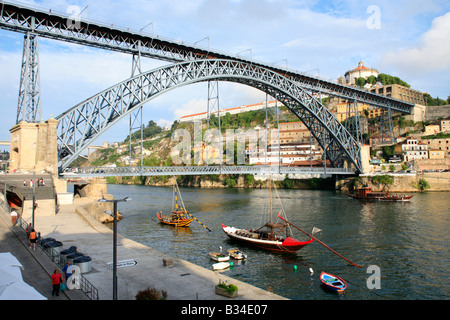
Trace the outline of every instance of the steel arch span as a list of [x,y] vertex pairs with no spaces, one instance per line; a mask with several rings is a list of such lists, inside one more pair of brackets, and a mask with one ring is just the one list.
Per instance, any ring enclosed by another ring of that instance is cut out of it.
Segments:
[[158,68],[138,75],[121,82],[101,92],[73,107],[57,117],[58,123],[57,137],[58,141],[58,157],[60,170],[64,170],[87,146],[131,112],[156,97],[175,88],[195,83],[213,80],[234,82],[244,84],[258,89],[276,98],[292,111],[309,129],[320,145],[326,152],[327,159],[336,167],[343,166],[344,161],[350,160],[358,172],[362,172],[361,153],[361,148],[359,144],[332,113],[296,82],[283,75],[250,63],[217,59],[207,59],[178,63]]

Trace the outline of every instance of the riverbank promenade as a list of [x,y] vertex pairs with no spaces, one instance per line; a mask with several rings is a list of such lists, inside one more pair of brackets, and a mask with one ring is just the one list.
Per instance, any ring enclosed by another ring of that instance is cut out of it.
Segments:
[[[228,277],[225,272],[220,272],[207,269],[177,258],[173,258],[159,251],[118,235],[117,246],[117,261],[134,260],[136,264],[123,267],[117,269],[117,294],[118,300],[134,300],[138,291],[151,287],[160,290],[167,291],[167,300],[287,300],[282,297],[267,291]],[[40,214],[35,216],[35,229],[41,234],[41,238],[51,237],[63,243],[63,250],[75,245],[78,251],[91,258],[92,271],[82,274],[98,291],[98,300],[113,300],[113,270],[109,267],[112,262],[113,240],[113,234],[112,230],[90,216],[76,213],[75,207],[87,204],[87,199],[75,199],[74,204],[61,206],[57,214]],[[30,249],[27,244],[25,231],[18,225],[12,226],[11,219],[8,213],[0,208],[0,252],[12,252],[24,266],[22,273],[25,281],[50,300],[88,300],[87,296],[79,290],[66,290],[57,297],[51,297],[50,277],[57,265],[37,246],[35,251]],[[238,287],[239,294],[236,298],[232,299],[215,294],[215,286],[220,281],[225,281]],[[173,266],[164,266],[163,259],[173,259]],[[30,214],[24,214],[23,218],[29,223],[31,219]],[[207,253],[200,249],[198,254],[204,254],[207,258]]]

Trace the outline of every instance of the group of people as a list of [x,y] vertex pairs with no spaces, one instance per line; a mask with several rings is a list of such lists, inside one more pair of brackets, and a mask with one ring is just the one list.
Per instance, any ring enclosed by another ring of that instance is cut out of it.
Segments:
[[[38,187],[45,186],[45,183],[42,177],[37,180],[37,185]],[[29,186],[32,187],[33,187],[34,180],[33,182],[32,178],[29,183]],[[27,182],[28,181],[24,180],[23,185],[26,186],[27,186]]]
[[[58,296],[61,289],[61,284],[63,284],[64,280],[58,268],[55,268],[51,278],[52,292],[52,296]],[[36,243],[39,237],[38,231],[37,233],[30,222],[26,230],[28,241],[29,247],[34,249],[35,251],[36,247]],[[71,276],[75,274],[75,270],[72,265],[71,260],[68,260],[62,270],[64,275],[65,280],[67,284],[67,282]],[[75,287],[80,284],[75,282],[78,280],[75,276],[72,279]]]
[[[51,277],[52,291],[52,296],[57,295],[55,296],[59,296],[59,293],[61,289],[61,285],[62,283],[63,285],[64,281],[62,274],[60,273],[58,268],[55,268],[53,273]],[[66,282],[67,284],[69,280],[71,281],[75,284],[78,279],[75,277],[75,270],[72,265],[70,260],[68,260],[62,270]],[[74,276],[70,279],[69,278],[72,276]]]

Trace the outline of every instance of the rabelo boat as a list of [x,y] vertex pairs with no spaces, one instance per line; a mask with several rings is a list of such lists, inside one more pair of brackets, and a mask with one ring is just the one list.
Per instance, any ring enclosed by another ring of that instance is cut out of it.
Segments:
[[227,226],[222,223],[222,228],[225,234],[230,238],[241,243],[268,250],[280,252],[295,252],[314,241],[312,237],[306,241],[300,241],[292,237],[292,233],[289,224],[283,220],[278,219],[277,221],[273,221],[272,206],[272,182],[270,181],[269,191],[270,193],[270,220],[261,227],[254,229],[241,229],[230,226]]
[[412,195],[404,195],[390,194],[390,192],[376,192],[372,191],[371,187],[363,187],[358,189],[357,193],[353,194],[348,193],[347,195],[355,199],[366,200],[390,201],[408,201],[414,196]]
[[169,215],[164,215],[160,210],[160,213],[157,213],[157,219],[163,224],[170,225],[176,227],[188,227],[189,225],[194,219],[188,212],[185,207],[181,197],[177,183],[175,182],[173,190],[172,213]]

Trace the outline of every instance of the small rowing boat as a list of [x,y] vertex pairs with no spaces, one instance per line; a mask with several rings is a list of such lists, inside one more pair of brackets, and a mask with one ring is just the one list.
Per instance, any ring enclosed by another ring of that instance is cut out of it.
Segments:
[[210,258],[216,261],[221,262],[228,261],[230,259],[230,255],[226,255],[221,252],[209,252],[209,254]]
[[320,275],[320,279],[324,286],[329,289],[338,292],[342,292],[346,289],[347,285],[345,281],[341,278],[337,276],[322,271]]
[[227,268],[230,267],[230,263],[228,262],[220,262],[216,263],[212,265],[214,271],[215,270],[222,270]]
[[227,251],[232,258],[236,260],[240,260],[248,258],[247,257],[247,255],[245,254],[240,250],[236,248],[231,248],[233,249],[228,249]]

